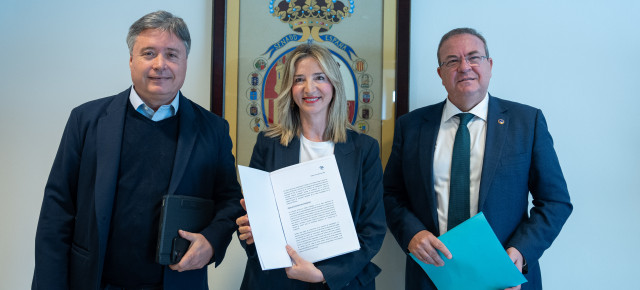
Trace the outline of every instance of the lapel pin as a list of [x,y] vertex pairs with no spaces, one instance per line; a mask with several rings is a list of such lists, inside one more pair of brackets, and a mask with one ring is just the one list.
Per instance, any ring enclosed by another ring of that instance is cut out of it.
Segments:
[[498,122],[501,126],[502,125],[506,122],[502,119],[499,119]]

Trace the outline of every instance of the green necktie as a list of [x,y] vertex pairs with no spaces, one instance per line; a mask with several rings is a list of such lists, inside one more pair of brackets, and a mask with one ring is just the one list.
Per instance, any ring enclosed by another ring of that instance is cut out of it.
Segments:
[[470,217],[470,134],[467,125],[474,115],[470,113],[460,113],[456,115],[460,118],[460,123],[456,133],[453,150],[451,166],[450,187],[448,217],[447,229],[450,230]]

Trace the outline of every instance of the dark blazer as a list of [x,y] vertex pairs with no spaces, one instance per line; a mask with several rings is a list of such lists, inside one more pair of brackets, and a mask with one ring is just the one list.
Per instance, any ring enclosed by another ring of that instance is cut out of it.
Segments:
[[[544,116],[539,109],[489,96],[489,102],[485,151],[480,184],[478,210],[484,213],[493,230],[504,247],[516,247],[528,263],[528,272],[525,276],[529,282],[522,285],[523,289],[538,289],[542,287],[538,260],[556,237],[572,210],[568,191]],[[437,214],[437,196],[434,189],[433,166],[434,151],[444,104],[436,104],[418,109],[398,119],[395,131],[392,152],[385,171],[384,180],[385,193],[384,198],[388,226],[403,250],[408,253],[408,243],[418,231],[425,230],[440,236]],[[406,266],[406,289],[436,289],[425,273],[414,261],[407,257]],[[529,191],[533,199],[533,208],[528,212],[528,201]]]
[[[99,289],[105,255],[116,188],[125,117],[129,100],[130,88],[117,95],[92,101],[77,107],[72,111],[64,132],[45,190],[35,241],[35,267],[32,289]],[[222,261],[233,233],[237,228],[234,220],[244,212],[239,204],[241,193],[237,180],[231,142],[228,132],[228,123],[179,94],[179,137],[169,189],[169,194],[190,195],[214,200],[216,214],[210,225],[201,232],[213,246],[214,256],[212,260],[218,264]],[[207,268],[179,273],[165,266],[164,277],[164,289],[208,289]]]
[[[321,270],[330,289],[375,289],[375,278],[381,270],[370,261],[380,249],[386,232],[383,203],[382,170],[379,154],[378,142],[371,137],[348,130],[347,142],[335,144],[334,154],[337,162],[361,248],[357,251],[314,263],[317,268]],[[314,284],[288,279],[284,269],[262,271],[260,265],[254,244],[247,246],[243,240],[241,243],[246,250],[248,258],[241,289],[324,289],[322,283]],[[258,136],[250,162],[250,167],[270,172],[285,167],[299,163],[300,141],[296,136],[286,147],[279,143],[279,138],[266,137],[262,131]]]

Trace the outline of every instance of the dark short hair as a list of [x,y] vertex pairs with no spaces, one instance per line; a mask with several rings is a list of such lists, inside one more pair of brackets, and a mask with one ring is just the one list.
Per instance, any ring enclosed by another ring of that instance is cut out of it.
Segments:
[[456,35],[465,34],[469,34],[477,37],[483,42],[486,55],[487,59],[489,56],[489,52],[486,40],[485,39],[481,34],[474,29],[472,28],[457,28],[448,32],[444,35],[442,37],[438,46],[437,55],[438,66],[439,64],[440,66],[440,51],[441,47],[445,41],[452,37]]
[[178,37],[185,44],[187,56],[189,54],[191,41],[189,31],[187,26],[183,19],[172,14],[166,11],[159,10],[145,15],[132,24],[130,28],[126,39],[130,54],[132,54],[134,45],[138,35],[147,29],[158,29],[170,32]]

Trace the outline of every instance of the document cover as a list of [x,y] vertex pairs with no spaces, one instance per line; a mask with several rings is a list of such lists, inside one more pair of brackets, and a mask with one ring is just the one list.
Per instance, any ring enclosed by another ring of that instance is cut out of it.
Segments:
[[214,216],[214,201],[190,196],[176,195],[165,195],[163,198],[160,220],[156,256],[156,262],[163,265],[169,265],[171,262],[171,256],[172,246],[174,238],[179,237],[178,230],[183,230],[196,233],[200,231],[210,224]]
[[286,250],[286,245],[290,245],[302,258],[312,263],[358,250],[360,246],[335,156],[331,155],[326,157],[320,158],[286,167],[269,173],[261,170],[243,166],[238,166],[245,201],[258,256],[263,270],[291,267],[292,261]]

